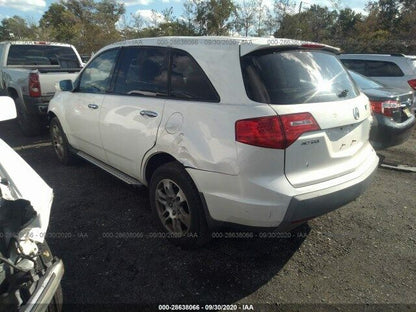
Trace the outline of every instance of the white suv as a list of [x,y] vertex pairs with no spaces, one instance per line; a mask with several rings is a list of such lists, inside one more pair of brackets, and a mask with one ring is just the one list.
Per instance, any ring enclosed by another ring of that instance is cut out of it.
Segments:
[[378,164],[378,158],[368,140],[371,120],[369,99],[358,90],[334,53],[338,50],[329,46],[285,39],[204,37],[169,37],[126,41],[110,45],[99,51],[83,70],[75,82],[61,81],[61,89],[50,103],[49,110],[51,138],[57,155],[64,164],[70,163],[75,155],[82,157],[131,184],[143,184],[149,187],[151,205],[163,230],[179,244],[198,245],[209,239],[209,230],[224,224],[236,224],[252,227],[289,229],[350,202],[363,192]]

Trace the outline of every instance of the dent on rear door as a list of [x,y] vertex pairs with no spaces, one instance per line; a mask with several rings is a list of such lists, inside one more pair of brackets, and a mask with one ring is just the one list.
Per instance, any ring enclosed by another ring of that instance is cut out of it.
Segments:
[[238,175],[238,170],[234,133],[235,116],[238,114],[238,108],[229,106],[227,107],[228,111],[225,114],[223,105],[215,103],[197,103],[186,101],[168,101],[165,108],[164,117],[159,130],[158,139],[157,150],[165,152],[173,156],[185,166],[202,170],[233,175]]

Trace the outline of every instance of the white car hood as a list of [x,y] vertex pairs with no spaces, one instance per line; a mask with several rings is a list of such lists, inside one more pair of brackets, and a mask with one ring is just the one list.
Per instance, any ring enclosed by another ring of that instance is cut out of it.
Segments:
[[49,222],[51,208],[53,200],[53,191],[37,173],[10,147],[4,141],[0,139],[0,177],[8,181],[8,185],[4,184],[0,184],[3,198],[9,200],[24,199],[30,202],[37,215],[30,224],[23,229],[18,234],[20,240],[28,239],[39,242],[43,242],[45,238]]

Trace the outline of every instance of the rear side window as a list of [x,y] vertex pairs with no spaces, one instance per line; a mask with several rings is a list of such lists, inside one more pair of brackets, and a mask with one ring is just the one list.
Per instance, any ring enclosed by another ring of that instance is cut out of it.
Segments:
[[186,52],[178,50],[172,50],[171,85],[171,90],[170,95],[175,98],[211,102],[219,102],[219,97],[208,78],[200,67],[192,57]]
[[345,59],[341,61],[346,67],[363,75],[371,77],[400,77],[405,75],[396,63],[385,61],[377,61],[359,60]]
[[367,67],[366,72],[367,72],[367,76],[374,77],[399,77],[404,76],[404,75],[400,68],[396,64],[392,62],[372,61],[367,61],[366,63]]
[[7,62],[7,65],[32,66],[39,66],[63,68],[79,68],[81,67],[78,59],[72,47],[45,45],[16,45],[14,44],[10,46]]
[[351,79],[342,65],[336,57],[332,54],[320,51],[302,51],[298,50],[286,51],[281,52],[272,50],[261,50],[242,57],[241,62],[243,78],[246,91],[249,98],[257,102],[276,104],[298,104],[337,101],[356,97],[359,93]]
[[114,89],[114,92],[118,94],[131,95],[167,95],[168,91],[168,50],[164,48],[150,47],[129,47],[122,50],[121,59],[117,78]]

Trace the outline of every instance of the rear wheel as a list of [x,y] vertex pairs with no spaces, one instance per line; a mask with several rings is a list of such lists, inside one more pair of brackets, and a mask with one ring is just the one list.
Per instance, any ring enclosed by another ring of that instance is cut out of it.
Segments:
[[50,123],[50,134],[53,147],[56,154],[60,162],[66,165],[72,164],[75,160],[75,156],[70,150],[70,146],[60,123],[57,117],[53,117]]
[[159,226],[168,239],[174,243],[183,247],[194,248],[201,246],[209,241],[210,237],[201,200],[198,191],[191,178],[181,164],[174,162],[170,162],[158,168],[152,176],[149,189],[150,193],[150,201],[153,212],[159,222]]
[[17,113],[17,122],[22,132],[25,136],[35,136],[40,135],[42,129],[41,122],[39,116],[33,114],[29,114],[26,110],[22,103],[20,99],[16,98],[14,99]]

